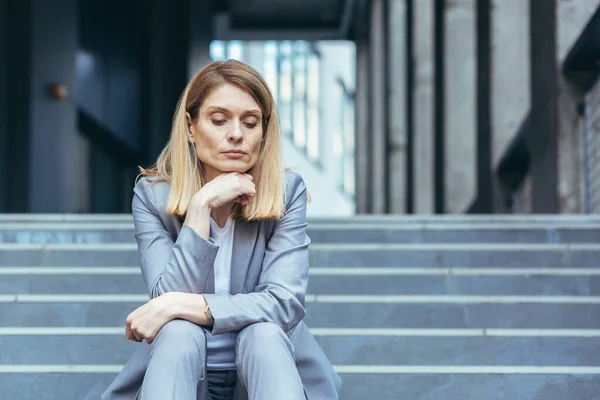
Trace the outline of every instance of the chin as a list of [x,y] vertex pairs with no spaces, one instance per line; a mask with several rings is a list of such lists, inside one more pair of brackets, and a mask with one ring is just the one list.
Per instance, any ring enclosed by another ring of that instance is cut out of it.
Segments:
[[245,162],[230,162],[226,163],[222,163],[224,164],[220,166],[219,170],[223,172],[232,172],[245,173],[253,167],[253,165],[251,165]]

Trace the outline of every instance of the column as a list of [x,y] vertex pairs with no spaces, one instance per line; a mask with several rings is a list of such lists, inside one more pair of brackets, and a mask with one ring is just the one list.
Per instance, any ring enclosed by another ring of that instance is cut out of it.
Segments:
[[[8,194],[9,190],[7,190],[8,168],[7,160],[9,156],[8,143],[8,115],[7,111],[8,103],[8,90],[0,90],[0,182],[3,182],[3,190],[0,190],[0,213],[8,212]],[[0,0],[0,88],[7,88],[8,73],[7,69],[8,59],[8,26],[8,0]]]
[[[5,0],[7,12],[4,16],[6,20],[6,60],[5,67],[6,91],[3,91],[7,101],[5,109],[6,115],[6,134],[4,138],[6,157],[2,157],[4,171],[7,171],[3,185],[11,190],[6,190],[5,206],[4,211],[14,213],[25,213],[30,211],[29,192],[29,161],[30,157],[29,150],[31,109],[30,105],[31,65],[31,54],[29,46],[20,45],[20,43],[29,43],[31,39],[31,29],[30,6],[29,2],[10,0]],[[18,136],[15,132],[19,132]]]
[[434,212],[434,168],[435,164],[434,153],[434,64],[433,37],[434,29],[433,20],[434,0],[418,0],[413,2],[414,6],[414,42],[414,67],[415,75],[413,92],[414,106],[413,110],[414,130],[414,152],[412,173],[413,177],[413,186],[412,195],[414,207],[413,212],[419,214],[430,214]]
[[406,9],[404,0],[388,0],[389,9],[386,13],[388,20],[388,26],[387,35],[388,39],[387,54],[387,90],[383,90],[382,95],[386,97],[388,104],[387,117],[389,121],[385,129],[389,138],[387,142],[387,177],[388,181],[384,188],[388,191],[387,196],[388,212],[395,214],[402,214],[406,212],[407,194],[407,168],[406,95],[406,78],[407,74],[406,55]]
[[479,213],[491,213],[493,209],[493,185],[494,179],[491,160],[492,154],[491,92],[491,0],[476,0],[476,106],[477,151],[476,156],[477,198],[473,211]]
[[[70,213],[87,211],[88,202],[86,181],[87,154],[82,150],[83,140],[78,134],[76,126],[76,106],[74,102],[75,58],[78,44],[77,35],[78,9],[76,0],[60,0],[53,2],[38,0],[24,1],[8,0],[7,12],[3,13],[7,21],[5,28],[8,41],[6,51],[7,59],[5,76],[7,80],[4,93],[8,98],[5,109],[7,125],[5,137],[6,164],[10,172],[3,183],[8,190],[3,209],[9,212],[31,212],[42,213],[53,212]],[[49,86],[55,82],[66,89],[67,97],[60,99],[50,95]]]
[[185,1],[181,2],[167,3],[161,0],[153,0],[148,4],[149,43],[148,66],[147,77],[152,84],[149,89],[147,106],[148,125],[146,143],[146,161],[152,165],[167,142],[171,131],[172,120],[178,100],[186,86],[191,74],[191,67],[196,68],[200,66],[198,60],[191,62],[190,57],[191,42],[190,37],[191,26],[190,2]]
[[445,105],[445,70],[446,66],[445,59],[445,32],[446,28],[445,17],[445,0],[434,0],[433,18],[434,18],[433,32],[434,38],[434,97],[433,101],[434,117],[434,211],[438,214],[445,213],[446,205],[446,195],[445,172],[446,166],[445,143],[446,130]]
[[371,149],[370,159],[371,163],[372,199],[372,214],[383,214],[388,212],[387,189],[387,176],[388,172],[387,163],[387,117],[387,84],[387,68],[386,64],[388,21],[387,16],[387,0],[373,0],[371,9],[370,34],[370,64],[369,71],[370,75],[371,97],[370,107]]
[[[529,112],[530,106],[529,83],[529,41],[524,39],[529,36],[529,10],[528,3],[524,1],[512,1],[494,0],[491,14],[492,22],[492,88],[491,92],[492,112],[492,164],[495,172],[498,164]],[[495,212],[509,212],[510,194],[508,189],[495,184],[494,207]],[[527,189],[520,194],[528,194]],[[523,205],[518,209],[523,210]]]
[[555,0],[546,0],[543,5],[537,0],[530,0],[530,82],[531,104],[531,130],[530,135],[531,157],[531,181],[532,213],[556,213],[558,209],[557,189],[558,183],[557,159],[558,155],[557,140],[558,135],[557,100],[558,96],[556,54],[556,5]]
[[476,107],[475,98],[476,88],[475,9],[473,0],[456,0],[447,3],[445,14],[446,21],[445,34],[446,45],[445,52],[445,128],[445,194],[446,198],[445,213],[465,213],[476,198]]
[[212,38],[212,19],[213,17],[212,2],[208,1],[202,1],[190,0],[190,11],[189,15],[190,21],[190,35],[189,76],[193,76],[199,69],[211,62],[210,51],[210,45]]
[[355,139],[355,190],[356,214],[365,214],[371,212],[371,197],[372,199],[370,151],[371,143],[370,104],[370,84],[369,80],[370,76],[369,67],[369,44],[366,38],[356,40],[356,84],[355,107],[355,124],[356,128]]

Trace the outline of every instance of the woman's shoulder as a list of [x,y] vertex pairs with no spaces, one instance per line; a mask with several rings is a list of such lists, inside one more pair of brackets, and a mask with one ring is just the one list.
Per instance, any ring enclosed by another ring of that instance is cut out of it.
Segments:
[[158,175],[139,175],[137,179],[136,180],[136,186],[146,187],[147,186],[151,184],[154,185],[161,184],[166,185],[170,185],[170,184],[167,179]]
[[143,199],[155,203],[156,199],[164,197],[161,194],[169,192],[170,188],[170,183],[165,179],[159,176],[140,176],[137,180],[133,189],[135,193]]
[[290,185],[297,185],[304,182],[302,176],[298,173],[289,169],[285,169],[284,172],[285,177],[286,187]]
[[285,170],[285,201],[286,207],[297,198],[301,194],[306,191],[306,185],[303,178],[299,173],[289,170]]

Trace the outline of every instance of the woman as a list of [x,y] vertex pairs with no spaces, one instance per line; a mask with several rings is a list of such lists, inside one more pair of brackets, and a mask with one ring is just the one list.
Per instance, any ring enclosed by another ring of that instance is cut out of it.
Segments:
[[103,395],[103,399],[182,400],[252,399],[256,400],[336,399],[341,381],[304,323],[304,302],[308,279],[308,246],[310,241],[306,233],[306,187],[300,175],[281,169],[280,136],[274,100],[264,80],[255,70],[239,61],[209,63],[190,80],[178,104],[169,141],[152,170],[141,169],[143,177],[135,185],[132,208],[142,272],[151,300],[131,313],[126,321],[126,337],[140,343],[127,364]]

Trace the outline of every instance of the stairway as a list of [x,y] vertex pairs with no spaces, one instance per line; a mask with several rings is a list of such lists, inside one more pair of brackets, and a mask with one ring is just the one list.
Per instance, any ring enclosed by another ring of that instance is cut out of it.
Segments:
[[[431,216],[331,218],[309,221],[311,271],[306,321],[343,379],[341,400],[384,399],[431,400],[499,399],[550,400],[600,399],[600,216],[506,216]],[[148,299],[138,267],[138,255],[132,235],[131,216],[107,215],[0,215],[0,399],[5,400],[97,400],[136,346],[124,338],[125,316]]]

